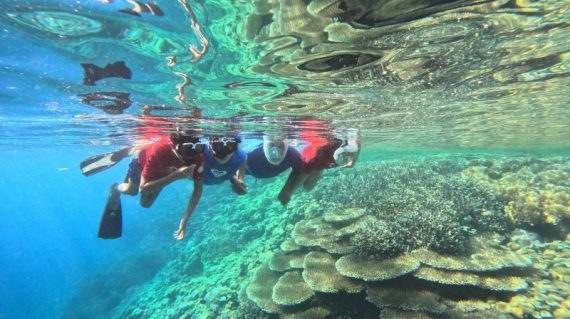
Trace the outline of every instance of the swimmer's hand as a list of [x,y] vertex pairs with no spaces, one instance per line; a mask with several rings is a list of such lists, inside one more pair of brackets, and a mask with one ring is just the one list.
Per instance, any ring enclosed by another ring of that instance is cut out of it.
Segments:
[[182,179],[183,178],[191,178],[193,175],[196,165],[194,164],[191,165],[178,168],[175,172],[178,178]]
[[234,192],[239,195],[243,195],[247,193],[247,187],[244,182],[240,180],[235,177],[233,177],[230,179],[231,185],[231,187]]
[[185,237],[185,228],[180,227],[179,229],[175,231],[173,235],[176,240],[183,240]]

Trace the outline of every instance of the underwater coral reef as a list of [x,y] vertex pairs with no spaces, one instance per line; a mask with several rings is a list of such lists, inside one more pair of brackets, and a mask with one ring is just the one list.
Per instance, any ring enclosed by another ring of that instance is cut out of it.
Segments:
[[461,174],[486,185],[487,189],[492,189],[506,204],[504,211],[515,226],[530,229],[548,236],[563,239],[568,232],[570,224],[570,164],[567,159],[560,158],[547,160],[531,159],[512,159],[501,161],[491,161],[487,160],[473,161],[470,166]]
[[[567,260],[555,258],[558,263],[552,263],[547,256],[535,256],[545,244],[540,242],[541,236],[549,237],[551,230],[537,234],[519,228],[513,232],[514,227],[527,225],[512,214],[513,200],[471,172],[480,165],[480,159],[460,161],[446,170],[446,161],[432,160],[397,162],[378,165],[363,165],[351,172],[336,176],[312,195],[320,204],[312,207],[308,218],[298,222],[290,236],[269,261],[258,268],[246,290],[246,297],[263,311],[282,318],[553,318],[568,317],[568,307],[564,303],[569,294],[565,280]],[[499,174],[517,172],[533,160],[526,159],[493,160]],[[544,188],[552,180],[544,175],[564,176],[563,172],[543,172],[539,165],[533,178],[545,183],[526,183],[528,191]],[[555,275],[536,261],[549,262],[557,266]],[[287,287],[293,296],[284,302],[280,296]],[[543,167],[565,170],[561,166],[542,161]],[[554,249],[548,249],[550,257],[555,254]],[[563,226],[556,231],[562,233],[567,229]],[[554,285],[552,279],[553,275],[559,278]]]
[[[441,157],[360,163],[354,169],[329,172],[312,192],[299,194],[287,207],[282,207],[275,199],[284,180],[280,178],[254,183],[246,197],[218,196],[194,216],[190,239],[153,279],[129,290],[128,296],[109,312],[109,318],[491,318],[569,318],[570,311],[570,240],[567,236],[568,183],[569,159],[489,158],[472,156],[468,157]],[[228,189],[220,188],[220,195]]]

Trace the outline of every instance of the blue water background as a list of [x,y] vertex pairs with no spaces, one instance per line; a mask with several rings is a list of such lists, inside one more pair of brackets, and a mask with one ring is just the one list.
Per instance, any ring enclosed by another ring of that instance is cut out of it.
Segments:
[[[0,207],[3,220],[0,224],[0,268],[2,272],[0,279],[1,319],[59,318],[78,285],[88,280],[124,280],[106,272],[124,264],[125,257],[148,254],[147,250],[161,248],[184,249],[186,241],[180,242],[173,239],[172,234],[177,227],[192,189],[191,182],[184,180],[175,182],[163,191],[153,206],[147,209],[140,207],[138,203],[139,197],[122,196],[123,220],[123,237],[119,240],[103,240],[96,237],[100,218],[110,187],[113,183],[122,181],[127,171],[129,159],[125,159],[115,166],[101,173],[87,177],[81,174],[79,163],[87,157],[114,149],[107,147],[84,147],[71,148],[53,147],[40,147],[36,149],[3,149],[3,163],[0,167],[2,203]],[[219,196],[235,196],[226,184],[208,186],[196,211],[193,215],[188,228],[190,232],[200,232],[200,226],[193,223],[213,213],[206,209]],[[245,149],[251,149],[258,143],[254,140],[245,140]],[[172,256],[165,253],[161,262],[166,263]],[[255,182],[247,176],[250,186],[255,187]],[[134,277],[144,275],[135,273]]]
[[[155,235],[157,212],[168,207],[168,200],[178,192],[184,192],[183,183],[173,185],[173,192],[164,194],[152,209],[140,209],[136,198],[123,197],[124,237],[120,240],[101,240],[96,237],[99,220],[111,183],[122,179],[126,170],[127,160],[103,173],[90,177],[82,176],[77,164],[87,156],[93,155],[92,150],[85,148],[64,149],[60,148],[49,149],[3,151],[4,157],[0,170],[3,181],[0,185],[0,193],[3,199],[1,208],[3,220],[0,224],[0,268],[2,272],[0,279],[0,297],[2,301],[0,318],[57,318],[73,292],[73,287],[86,276],[104,270],[125,255],[140,251],[141,245]],[[158,247],[162,241],[174,244],[170,229],[159,229],[162,235],[152,239]],[[179,220],[172,218],[172,231]]]

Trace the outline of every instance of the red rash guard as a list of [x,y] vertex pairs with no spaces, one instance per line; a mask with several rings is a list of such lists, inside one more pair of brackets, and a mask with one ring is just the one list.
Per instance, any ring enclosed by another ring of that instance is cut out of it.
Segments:
[[337,166],[336,165],[333,155],[335,150],[337,149],[339,145],[325,138],[318,137],[305,138],[306,142],[310,143],[302,152],[302,158],[304,163],[303,172],[307,174],[315,170],[323,170]]
[[[165,177],[179,168],[189,165],[179,159],[174,152],[170,138],[163,138],[146,149],[140,152],[138,159],[138,163],[142,168],[142,176],[147,182],[156,180]],[[193,164],[196,164],[196,170],[194,171],[193,178],[199,180],[203,179],[203,173],[198,173],[197,168],[203,165],[204,161],[204,156],[200,154],[195,157]]]

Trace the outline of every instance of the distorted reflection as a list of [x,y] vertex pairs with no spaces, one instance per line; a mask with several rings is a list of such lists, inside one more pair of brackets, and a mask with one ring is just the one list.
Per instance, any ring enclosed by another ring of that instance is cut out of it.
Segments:
[[79,96],[83,97],[81,103],[92,106],[105,112],[109,114],[122,114],[124,110],[131,106],[132,102],[129,97],[130,97],[130,93],[122,92],[91,92],[93,93],[80,94]]
[[125,8],[118,11],[124,13],[141,17],[141,13],[149,13],[155,16],[164,16],[163,12],[158,5],[150,2],[148,3],[144,3],[139,1],[127,0],[133,7],[131,8]]
[[[570,318],[570,159],[570,13],[568,0],[278,0],[76,1],[3,0],[0,5],[0,103],[1,135],[7,195],[3,223],[7,241],[2,243],[2,318],[460,318]],[[98,238],[123,240],[94,241],[83,225],[99,226]],[[79,161],[82,175],[93,176],[80,181],[67,164]],[[38,192],[23,193],[31,184]]]
[[80,65],[84,68],[84,72],[83,85],[89,85],[94,86],[96,81],[107,78],[112,77],[127,79],[132,79],[132,73],[130,69],[126,66],[124,61],[118,61],[110,64],[108,64],[103,68],[102,68],[94,64],[88,63],[83,63]]

